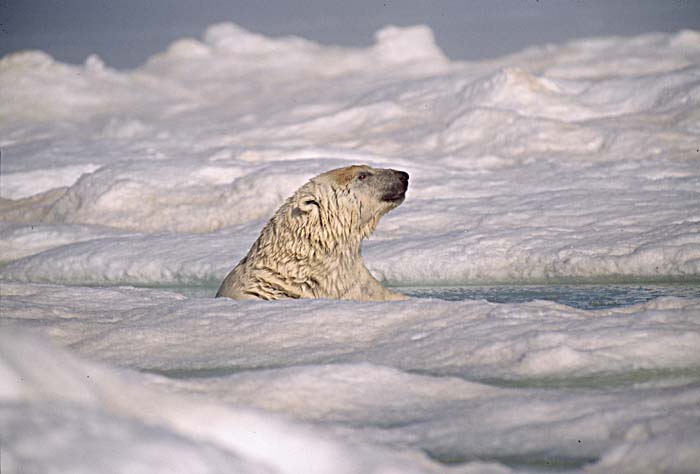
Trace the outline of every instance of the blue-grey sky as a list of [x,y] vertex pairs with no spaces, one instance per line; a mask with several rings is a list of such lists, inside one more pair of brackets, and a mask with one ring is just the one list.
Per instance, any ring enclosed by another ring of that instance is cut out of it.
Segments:
[[633,35],[648,32],[673,32],[683,29],[700,29],[700,0],[375,0],[201,0],[0,0],[0,56],[23,49],[41,49],[64,62],[81,63],[89,54],[96,53],[109,65],[119,68],[135,67],[176,39],[187,36],[199,37],[209,24],[224,21],[232,21],[250,30],[274,36],[294,34],[323,43],[350,46],[367,46],[373,42],[373,32],[387,24],[403,25],[426,24],[431,27],[441,48],[453,59],[480,59],[517,51],[529,45],[561,42],[569,39],[605,35]]

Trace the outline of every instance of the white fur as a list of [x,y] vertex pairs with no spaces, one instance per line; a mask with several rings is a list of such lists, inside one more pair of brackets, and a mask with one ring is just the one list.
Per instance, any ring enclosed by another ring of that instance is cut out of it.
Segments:
[[278,210],[264,228],[246,256],[225,278],[216,295],[239,299],[322,298],[365,300],[399,300],[407,297],[384,288],[365,267],[361,252],[361,241],[373,232],[381,216],[401,203],[408,179],[405,173],[387,169],[374,169],[367,166],[353,166],[329,171],[312,179],[298,190]]

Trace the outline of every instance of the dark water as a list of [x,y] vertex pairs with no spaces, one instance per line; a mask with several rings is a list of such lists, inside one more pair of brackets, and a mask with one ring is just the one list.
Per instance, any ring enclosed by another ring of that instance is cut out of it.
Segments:
[[[669,283],[667,284],[620,284],[576,285],[503,285],[481,286],[429,287],[400,287],[395,290],[416,298],[433,298],[451,301],[474,300],[484,300],[496,303],[521,303],[539,300],[551,301],[581,309],[591,310],[633,305],[646,302],[661,297],[689,297],[700,298],[700,283]],[[173,289],[188,297],[213,297],[218,287],[178,287]]]
[[649,301],[659,297],[691,297],[700,298],[700,284],[621,284],[619,285],[536,285],[510,286],[506,285],[488,286],[444,287],[412,287],[398,288],[397,290],[410,296],[420,298],[434,298],[451,301],[472,300],[484,300],[496,303],[522,303],[537,300],[551,301],[577,308],[590,310],[626,306]]

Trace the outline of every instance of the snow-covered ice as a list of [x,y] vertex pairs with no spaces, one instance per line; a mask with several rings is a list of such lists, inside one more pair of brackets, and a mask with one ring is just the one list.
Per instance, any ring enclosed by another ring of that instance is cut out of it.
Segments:
[[[696,370],[700,363],[700,301],[682,298],[659,299],[644,305],[592,312],[541,302],[507,306],[476,301],[456,303],[419,300],[396,303],[362,303],[325,301],[235,302],[227,299],[187,298],[171,291],[126,288],[98,289],[8,282],[3,285],[3,343],[3,399],[8,407],[2,420],[4,433],[21,432],[4,441],[10,445],[10,465],[29,460],[48,472],[54,458],[76,469],[70,450],[105,431],[104,445],[125,446],[125,453],[106,458],[105,473],[129,463],[152,462],[149,451],[163,449],[169,459],[161,471],[172,472],[174,459],[196,461],[216,472],[225,472],[243,461],[279,472],[439,472],[451,470],[429,459],[464,463],[453,472],[511,472],[493,460],[538,459],[543,462],[579,464],[592,463],[591,472],[615,472],[638,460],[624,454],[644,452],[644,468],[663,470],[668,463],[679,472],[692,472],[700,444],[700,389]],[[152,374],[124,372],[79,360],[41,341],[11,332],[17,328],[49,337],[87,358]],[[74,441],[53,444],[38,458],[24,445],[42,429],[44,435]],[[75,420],[80,409],[87,412],[88,419]],[[28,427],[20,425],[25,416],[33,420]]]
[[1,467],[8,472],[66,472],[499,473],[550,470],[597,473],[696,472],[700,459],[700,298],[661,298],[634,306],[588,311],[541,301],[517,304],[419,299],[389,303],[317,301],[241,302],[185,296],[174,287],[214,287],[245,253],[274,209],[306,179],[330,168],[358,163],[408,170],[412,178],[406,202],[384,218],[364,249],[367,265],[378,278],[394,286],[645,281],[700,282],[700,32],[690,31],[625,38],[599,38],[529,49],[507,57],[472,63],[452,62],[439,50],[428,27],[384,28],[369,49],[331,47],[296,38],[268,38],[226,23],[209,27],[202,40],[182,39],[137,69],[117,72],[93,55],[81,66],[63,64],[38,51],[16,53],[0,60],[0,305],[0,405]]

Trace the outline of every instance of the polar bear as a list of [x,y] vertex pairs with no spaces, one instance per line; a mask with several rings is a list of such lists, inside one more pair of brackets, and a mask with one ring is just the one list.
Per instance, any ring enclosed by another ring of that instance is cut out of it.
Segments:
[[354,165],[329,171],[313,178],[296,191],[275,213],[247,254],[227,276],[221,285],[216,296],[243,299],[321,298],[382,301],[407,299],[405,295],[388,290],[377,281],[366,268],[361,253],[361,241],[373,232],[382,216],[402,203],[408,186],[409,175],[405,172],[391,169],[377,169],[364,165]]

